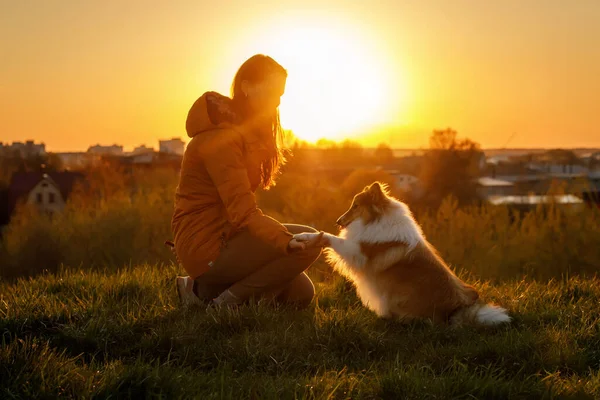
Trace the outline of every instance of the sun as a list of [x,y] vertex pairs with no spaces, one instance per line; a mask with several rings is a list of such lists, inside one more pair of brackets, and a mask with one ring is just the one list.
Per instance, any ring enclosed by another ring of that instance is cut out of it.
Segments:
[[288,72],[286,91],[280,107],[281,120],[284,128],[292,130],[296,137],[313,143],[322,138],[338,140],[360,136],[371,126],[381,125],[383,121],[391,119],[392,97],[398,98],[398,93],[389,93],[398,87],[398,77],[389,73],[385,58],[380,55],[365,36],[353,31],[348,27],[332,25],[330,22],[321,24],[312,19],[310,23],[303,21],[287,21],[271,29],[261,40],[262,52],[271,56],[284,66]]

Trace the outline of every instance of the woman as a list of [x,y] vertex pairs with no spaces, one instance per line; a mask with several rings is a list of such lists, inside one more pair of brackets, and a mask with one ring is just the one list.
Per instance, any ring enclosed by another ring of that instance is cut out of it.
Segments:
[[175,210],[172,218],[175,252],[190,277],[177,277],[177,285],[180,299],[184,305],[211,302],[216,305],[240,304],[251,298],[266,298],[303,307],[309,304],[314,294],[314,286],[304,271],[319,257],[320,248],[310,248],[292,238],[294,233],[315,232],[312,228],[299,225],[283,225],[262,213],[255,201],[254,191],[259,187],[267,189],[273,184],[280,167],[285,161],[281,151],[282,129],[279,120],[278,106],[285,89],[287,71],[271,58],[263,55],[255,55],[246,61],[239,69],[233,81],[231,98],[212,92],[205,93],[192,106],[187,116],[186,129],[190,140],[183,158],[179,181],[175,196]]

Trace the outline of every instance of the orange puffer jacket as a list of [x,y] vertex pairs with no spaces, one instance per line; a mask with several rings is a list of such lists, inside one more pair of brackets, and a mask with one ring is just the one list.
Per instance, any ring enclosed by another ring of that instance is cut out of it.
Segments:
[[176,252],[185,269],[193,279],[207,271],[210,261],[215,260],[226,241],[239,230],[246,229],[255,236],[271,244],[285,255],[292,236],[282,224],[267,216],[257,207],[254,192],[260,184],[260,163],[268,154],[266,148],[254,134],[235,123],[235,116],[229,107],[230,99],[214,92],[207,92],[194,103],[188,114],[186,125],[187,135],[192,138],[188,144],[183,157],[178,185],[175,195],[175,208],[171,223]]

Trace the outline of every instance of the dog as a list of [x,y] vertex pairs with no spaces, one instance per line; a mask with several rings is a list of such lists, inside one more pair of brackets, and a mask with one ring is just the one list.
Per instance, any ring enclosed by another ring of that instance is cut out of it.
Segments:
[[356,195],[350,207],[336,222],[342,228],[338,237],[326,232],[297,234],[293,237],[309,246],[326,247],[327,260],[342,275],[352,281],[363,304],[382,318],[398,318],[403,320],[420,319],[430,319],[435,323],[446,323],[456,326],[466,324],[493,325],[510,322],[510,318],[504,308],[482,302],[476,289],[460,280],[442,259],[434,247],[426,240],[421,228],[415,220],[407,205],[389,195],[386,185],[375,182]]

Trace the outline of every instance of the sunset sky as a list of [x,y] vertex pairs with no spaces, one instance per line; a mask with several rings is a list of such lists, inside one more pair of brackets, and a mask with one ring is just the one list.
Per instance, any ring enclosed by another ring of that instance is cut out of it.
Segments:
[[193,101],[207,89],[227,94],[235,71],[244,60],[256,53],[270,54],[289,71],[288,85],[281,107],[283,125],[305,140],[354,138],[369,146],[384,140],[399,148],[427,147],[429,131],[449,127],[487,147],[600,147],[600,0],[527,0],[482,1],[320,0],[261,0],[175,1],[133,0],[23,0],[1,2],[0,11],[0,142],[33,140],[45,142],[48,151],[84,151],[92,144],[123,144],[127,150],[141,144],[157,147],[159,138],[185,137],[185,117]]

